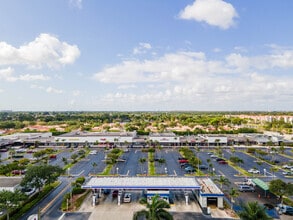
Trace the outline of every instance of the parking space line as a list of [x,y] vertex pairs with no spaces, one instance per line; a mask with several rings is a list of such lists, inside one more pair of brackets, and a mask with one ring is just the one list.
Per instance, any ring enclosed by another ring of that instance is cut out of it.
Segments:
[[175,170],[174,171],[174,175],[177,176],[177,174]]

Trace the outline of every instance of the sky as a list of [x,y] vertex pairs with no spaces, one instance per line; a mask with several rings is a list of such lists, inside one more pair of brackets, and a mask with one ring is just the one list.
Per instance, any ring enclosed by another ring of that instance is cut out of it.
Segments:
[[132,0],[1,0],[0,5],[0,110],[27,111],[293,111],[293,0]]

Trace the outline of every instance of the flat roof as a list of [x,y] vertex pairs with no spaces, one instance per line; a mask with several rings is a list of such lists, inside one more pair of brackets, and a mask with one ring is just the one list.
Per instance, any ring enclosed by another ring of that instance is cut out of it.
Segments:
[[103,188],[106,189],[200,189],[200,186],[197,181],[195,177],[151,177],[146,177],[90,177],[92,178],[81,187],[87,189]]
[[211,179],[207,178],[200,178],[196,180],[200,183],[201,189],[202,194],[212,194],[223,195],[223,193],[216,185]]

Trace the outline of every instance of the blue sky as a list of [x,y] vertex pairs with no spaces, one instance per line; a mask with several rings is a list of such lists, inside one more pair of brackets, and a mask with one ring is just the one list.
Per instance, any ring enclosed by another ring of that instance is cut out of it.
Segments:
[[242,0],[121,0],[4,0],[0,4],[0,110],[6,109],[26,111],[64,111],[68,110],[111,111],[172,111],[176,110],[215,111],[230,111],[253,110],[267,111],[280,110],[289,111],[293,109],[293,39],[292,16],[293,0]]

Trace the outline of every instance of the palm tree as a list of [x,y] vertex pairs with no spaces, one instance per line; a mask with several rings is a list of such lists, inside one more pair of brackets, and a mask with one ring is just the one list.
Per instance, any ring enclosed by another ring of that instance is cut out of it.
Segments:
[[258,219],[265,220],[271,220],[272,218],[267,215],[265,209],[265,207],[258,204],[257,200],[256,202],[248,202],[247,204],[243,204],[241,205],[242,209],[243,210],[238,213],[241,219],[248,220],[260,220]]
[[95,174],[96,173],[97,163],[95,162],[93,162],[92,165],[94,169]]
[[275,171],[276,173],[279,169],[280,168],[274,166],[270,168],[270,170],[273,174],[273,180],[275,177]]
[[143,219],[152,220],[162,220],[160,219],[169,220],[173,220],[173,217],[169,212],[164,209],[169,208],[170,208],[170,205],[164,200],[159,199],[159,197],[158,195],[154,195],[156,196],[152,197],[151,203],[148,203],[146,198],[142,198],[140,201],[140,203],[146,205],[146,208],[148,209],[144,209],[140,211],[134,213],[133,220],[137,220],[143,218]]
[[139,158],[139,162],[141,165],[141,173],[143,173],[143,165],[146,161],[146,158]]
[[231,198],[231,208],[233,211],[233,203],[235,202],[234,199],[235,198],[239,196],[239,193],[236,189],[232,188],[231,189],[229,192],[229,194]]
[[220,185],[221,191],[223,187],[223,185],[229,186],[227,185],[230,185],[230,183],[229,179],[225,178],[227,177],[221,176],[219,178],[214,180],[214,181],[219,183]]

